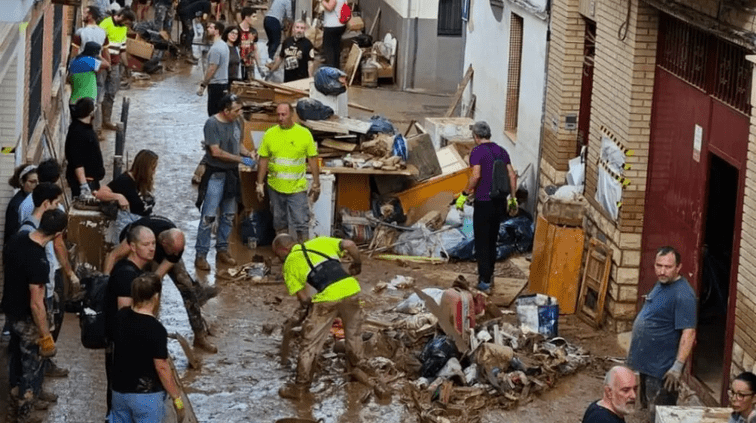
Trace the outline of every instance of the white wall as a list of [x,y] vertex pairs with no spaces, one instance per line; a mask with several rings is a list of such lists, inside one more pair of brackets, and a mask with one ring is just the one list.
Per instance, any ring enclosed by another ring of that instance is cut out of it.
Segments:
[[[496,20],[489,0],[472,0],[470,22],[467,26],[464,69],[471,64],[474,70],[473,80],[462,104],[468,104],[471,93],[476,96],[474,119],[487,121],[491,127],[493,141],[506,148],[512,159],[513,165],[521,177],[519,184],[529,190],[528,210],[534,210],[536,195],[536,178],[540,145],[546,75],[547,37],[548,24],[546,20],[533,14],[528,10],[504,0],[501,22]],[[520,95],[518,113],[518,128],[516,140],[510,139],[504,132],[504,124],[509,58],[509,47],[511,12],[523,17],[523,43],[520,82]],[[530,168],[527,173],[523,173],[530,163]]]
[[438,15],[438,0],[382,0],[398,13],[403,18],[437,19]]
[[0,0],[0,21],[7,22],[22,22],[28,15],[34,4],[34,0]]

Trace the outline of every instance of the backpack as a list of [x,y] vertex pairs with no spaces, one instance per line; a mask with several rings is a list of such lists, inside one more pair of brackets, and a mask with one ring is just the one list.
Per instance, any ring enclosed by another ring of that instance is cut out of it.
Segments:
[[[301,243],[302,252],[311,270],[307,277],[307,283],[317,290],[318,293],[323,292],[330,284],[337,282],[350,276],[343,268],[340,261],[318,251],[306,249],[305,244]],[[308,256],[308,253],[314,253],[327,259],[314,266]]]
[[491,199],[506,199],[511,192],[510,183],[507,165],[502,158],[494,158],[492,173],[492,178],[491,189],[489,195]]
[[82,279],[82,287],[85,291],[82,308],[79,314],[81,333],[81,342],[84,347],[90,349],[102,349],[106,347],[107,343],[105,331],[105,313],[106,293],[109,279],[109,275],[99,275]]
[[352,13],[352,11],[348,4],[345,2],[339,11],[339,22],[343,24],[345,24],[350,20]]

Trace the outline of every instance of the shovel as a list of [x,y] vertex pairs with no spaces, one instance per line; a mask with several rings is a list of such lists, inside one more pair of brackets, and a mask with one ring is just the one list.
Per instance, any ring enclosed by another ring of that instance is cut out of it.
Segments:
[[290,343],[295,334],[293,331],[294,328],[302,324],[309,313],[311,306],[306,307],[308,308],[299,308],[295,313],[295,314],[286,320],[283,327],[283,336],[280,353],[281,364],[286,364],[290,350]]

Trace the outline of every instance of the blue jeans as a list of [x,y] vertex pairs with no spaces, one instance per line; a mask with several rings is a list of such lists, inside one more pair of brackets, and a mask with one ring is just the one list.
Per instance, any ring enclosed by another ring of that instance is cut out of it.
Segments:
[[231,231],[236,210],[236,198],[223,199],[225,180],[225,173],[215,173],[209,179],[205,196],[202,207],[200,220],[198,230],[196,246],[196,253],[197,257],[205,257],[210,249],[212,226],[218,216],[220,210],[220,217],[217,235],[216,246],[216,251],[224,251],[228,250],[228,240]]
[[109,423],[158,423],[162,422],[165,414],[165,404],[166,392],[164,391],[153,393],[120,393],[114,390],[112,393],[112,408],[109,415]]
[[271,16],[266,16],[263,23],[265,32],[268,39],[267,44],[268,58],[271,60],[275,60],[275,54],[281,41],[282,27],[281,22],[277,19]]

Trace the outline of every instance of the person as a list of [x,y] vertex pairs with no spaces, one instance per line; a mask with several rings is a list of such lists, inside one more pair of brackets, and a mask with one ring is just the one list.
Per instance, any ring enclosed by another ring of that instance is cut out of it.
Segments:
[[119,12],[112,16],[102,20],[99,25],[106,33],[109,40],[109,48],[110,66],[106,72],[98,74],[98,91],[103,90],[102,111],[102,127],[109,130],[116,130],[116,126],[111,120],[113,107],[116,95],[120,87],[121,81],[121,63],[125,66],[128,62],[128,55],[126,51],[126,41],[128,30],[136,19],[134,12],[127,8],[123,8]]
[[[297,365],[296,377],[293,384],[288,384],[279,390],[279,395],[286,398],[300,398],[308,389],[313,377],[313,362],[318,356],[335,318],[339,316],[344,324],[347,362],[352,367],[359,366],[362,356],[362,344],[361,331],[362,315],[359,301],[360,285],[355,276],[361,273],[361,258],[359,250],[354,242],[350,240],[328,237],[318,237],[299,244],[289,234],[278,234],[274,240],[272,246],[273,252],[283,263],[283,276],[289,295],[295,295],[303,308],[310,308],[303,326],[304,330]],[[353,259],[347,271],[344,271],[339,261],[345,252]],[[328,269],[318,277],[314,277],[314,267]],[[314,296],[309,294],[314,290]]]
[[[100,53],[103,63],[107,62],[109,67],[111,62],[109,52],[109,41],[105,30],[98,26],[97,23],[102,10],[95,6],[82,7],[82,27],[77,29],[72,38],[72,42],[71,57],[77,56],[81,47],[86,45],[89,42],[95,42],[101,46]],[[104,88],[101,82],[102,77],[95,73],[95,80],[97,85],[96,98],[95,118],[93,122],[93,126],[100,140],[104,140],[104,135],[102,131],[102,104],[104,96]]]
[[84,47],[81,53],[72,60],[69,66],[69,74],[68,78],[71,85],[70,107],[72,112],[75,105],[80,99],[87,97],[91,98],[96,101],[97,97],[97,79],[96,75],[101,69],[105,70],[109,67],[109,63],[103,59],[100,53],[101,49],[100,45],[90,40]]
[[[458,209],[462,210],[469,196],[474,194],[473,230],[479,281],[477,287],[481,291],[490,292],[493,282],[493,274],[496,257],[496,245],[499,225],[508,206],[506,199],[491,199],[490,194],[493,177],[493,167],[495,159],[501,160],[506,164],[511,188],[515,192],[517,185],[517,176],[512,166],[508,152],[497,144],[490,141],[491,133],[490,127],[485,121],[477,121],[472,127],[472,133],[476,145],[470,153],[470,163],[472,171],[465,189],[457,199],[456,204]],[[516,210],[516,200],[512,199],[513,206]]]
[[269,10],[263,21],[263,26],[268,40],[267,43],[268,61],[271,63],[280,44],[284,19],[293,20],[292,2],[288,0],[273,0]]
[[181,394],[170,367],[167,346],[167,331],[157,318],[159,310],[162,284],[159,276],[153,273],[148,273],[133,279],[130,296],[132,300],[131,306],[123,308],[117,312],[118,329],[116,334],[112,380],[113,391],[112,406],[109,416],[109,423],[154,422],[162,422],[165,415],[164,401],[167,394],[171,396],[179,422],[183,421],[185,412]]
[[[67,225],[66,212],[56,209],[44,212],[38,229],[30,233],[19,233],[12,238],[3,252],[4,286],[2,301],[0,303],[11,328],[11,338],[9,344],[9,377],[11,389],[11,414],[20,422],[29,421],[36,399],[47,401],[48,395],[43,395],[42,384],[44,373],[43,359],[56,355],[56,346],[49,328],[45,305],[45,285],[48,279],[49,267],[46,257],[44,246],[57,237],[61,237]],[[51,401],[58,398],[50,393]]]
[[258,36],[258,32],[253,26],[253,20],[255,12],[252,7],[246,6],[241,9],[241,21],[239,25],[240,35],[240,52],[242,63],[242,80],[252,80],[255,76],[254,67],[260,63],[259,58],[259,52],[257,46]]
[[10,238],[18,231],[20,224],[18,217],[18,208],[22,201],[32,192],[39,182],[37,171],[37,166],[31,164],[18,166],[9,180],[9,185],[18,190],[10,200],[7,206],[5,217],[4,240],[3,244],[6,245]]
[[755,401],[754,397],[756,393],[756,376],[751,372],[746,371],[739,374],[733,381],[728,392],[731,407],[733,411],[727,423],[756,423],[756,410],[754,406]]
[[131,285],[134,280],[143,273],[146,265],[152,261],[154,257],[156,246],[155,236],[150,229],[143,226],[134,226],[128,233],[126,240],[129,247],[128,256],[118,261],[112,268],[105,296],[105,334],[108,344],[105,353],[105,362],[107,386],[107,392],[106,396],[108,413],[112,408],[112,403],[115,339],[118,329],[117,313],[120,309],[131,306],[133,302],[131,296]]
[[208,68],[201,83],[197,94],[201,96],[204,94],[204,90],[207,89],[208,95],[207,111],[209,116],[213,116],[222,110],[219,101],[226,93],[228,89],[228,67],[230,55],[228,45],[220,38],[225,28],[223,24],[216,21],[208,24],[207,29],[207,35],[214,41],[208,53]]
[[235,81],[240,81],[242,77],[241,67],[242,69],[239,47],[240,43],[238,26],[231,26],[225,29],[221,38],[227,44],[229,52],[228,75],[228,81],[229,85]]
[[305,37],[306,23],[302,20],[298,20],[294,23],[292,36],[287,38],[284,42],[280,53],[276,58],[274,63],[269,64],[270,71],[274,71],[278,69],[283,62],[284,65],[284,82],[288,82],[307,78],[311,77],[313,73],[314,57],[314,49],[312,43]]
[[[317,148],[309,130],[292,121],[292,106],[287,103],[277,105],[278,124],[267,130],[264,135],[258,153],[260,157],[256,188],[257,197],[261,202],[265,195],[265,179],[267,175],[268,191],[274,218],[274,229],[279,233],[286,231],[292,226],[300,243],[309,238],[309,216],[308,195],[313,203],[317,201],[320,193],[319,170],[317,158]],[[308,194],[307,189],[306,168],[308,164],[312,177],[312,185]]]
[[606,374],[603,384],[603,395],[601,399],[590,404],[586,410],[581,423],[625,423],[625,416],[633,413],[635,406],[637,385],[635,372],[624,366],[613,366]]
[[345,24],[340,22],[339,18],[340,12],[346,0],[320,0],[325,10],[323,20],[323,34],[322,47],[324,52],[325,60],[324,64],[329,67],[340,68],[341,39],[346,29]]
[[154,22],[158,30],[162,30],[170,34],[172,28],[174,11],[173,6],[174,0],[154,0]]
[[176,12],[182,25],[182,31],[180,37],[180,43],[188,62],[192,64],[198,64],[198,59],[193,54],[193,41],[195,36],[193,22],[194,18],[200,18],[205,21],[211,11],[211,2],[204,0],[182,0],[179,4]]
[[208,118],[204,126],[204,140],[205,154],[203,160],[206,167],[198,191],[197,207],[202,211],[197,233],[195,267],[200,270],[209,271],[210,266],[206,258],[210,248],[212,227],[217,217],[219,218],[216,243],[217,261],[232,266],[237,263],[228,252],[228,241],[236,211],[236,204],[240,193],[238,171],[238,163],[253,167],[255,162],[251,157],[251,153],[244,147],[242,137],[242,125],[240,118],[242,107],[237,96],[233,94],[227,94],[219,100],[220,112]]
[[100,189],[100,182],[105,176],[104,162],[98,139],[92,125],[92,121],[94,117],[95,101],[92,97],[83,97],[76,103],[66,138],[65,145],[65,153],[68,164],[66,170],[66,178],[73,197],[89,198],[93,197],[92,192]]
[[657,278],[656,284],[646,296],[645,301],[633,324],[632,336],[627,363],[634,370],[640,373],[640,397],[642,407],[648,411],[653,422],[655,412],[654,407],[658,405],[675,405],[678,397],[681,376],[684,365],[689,356],[696,337],[697,303],[695,293],[686,278],[680,274],[682,264],[679,252],[674,247],[664,246],[657,250],[654,267]]
[[155,234],[157,241],[151,267],[156,273],[162,277],[168,274],[181,294],[189,318],[189,322],[194,334],[194,347],[202,349],[207,352],[216,353],[218,348],[208,340],[209,333],[207,325],[201,314],[201,307],[205,302],[218,295],[218,289],[213,286],[204,286],[200,284],[188,274],[182,259],[185,245],[185,235],[171,220],[161,216],[149,216],[140,219],[125,227],[120,234],[119,243],[106,257],[103,269],[104,274],[110,273],[114,263],[129,255],[130,249],[127,236],[132,227],[141,226],[148,228]]

